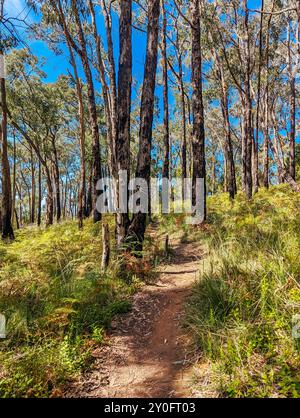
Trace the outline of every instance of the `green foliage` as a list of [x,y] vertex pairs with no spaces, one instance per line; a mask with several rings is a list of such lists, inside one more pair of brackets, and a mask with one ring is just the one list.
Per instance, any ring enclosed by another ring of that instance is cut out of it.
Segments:
[[186,323],[193,333],[198,347],[203,355],[203,361],[212,363],[211,387],[222,396],[235,397],[300,397],[300,373],[299,340],[292,338],[292,317],[300,311],[300,260],[299,256],[300,244],[300,196],[291,192],[287,186],[276,186],[267,191],[261,190],[250,203],[240,193],[233,204],[226,195],[218,195],[209,199],[209,212],[210,222],[207,230],[194,230],[194,238],[203,242],[207,251],[207,257],[201,276],[187,305]]
[[16,241],[11,244],[0,244],[0,310],[7,318],[7,338],[0,341],[0,397],[32,397],[49,396],[67,381],[73,378],[83,369],[88,366],[91,360],[91,353],[96,346],[103,343],[105,338],[105,331],[110,325],[112,319],[116,314],[128,312],[130,308],[130,297],[140,284],[137,279],[130,280],[130,284],[126,283],[114,274],[112,270],[103,274],[100,270],[102,246],[99,225],[94,225],[88,219],[83,230],[79,232],[77,222],[66,222],[44,230],[30,227],[17,232]]

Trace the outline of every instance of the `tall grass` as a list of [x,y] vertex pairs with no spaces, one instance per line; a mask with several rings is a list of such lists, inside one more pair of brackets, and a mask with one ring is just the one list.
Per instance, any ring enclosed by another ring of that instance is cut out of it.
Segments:
[[50,396],[58,392],[65,382],[73,378],[90,363],[92,350],[105,339],[105,330],[109,327],[114,315],[128,311],[130,307],[130,297],[139,285],[138,274],[129,271],[126,282],[119,277],[117,257],[113,254],[112,268],[104,274],[100,272],[102,246],[101,225],[94,225],[87,220],[84,229],[79,232],[76,222],[67,222],[52,227],[46,230],[30,227],[18,232],[15,243],[9,244],[0,244],[0,311],[7,318],[7,338],[0,341],[0,397]]
[[[220,396],[235,397],[300,397],[300,371],[299,340],[292,337],[293,316],[300,313],[300,196],[291,192],[287,186],[278,186],[266,191],[260,191],[251,202],[247,202],[242,195],[238,195],[234,204],[224,195],[218,195],[209,200],[209,228],[204,232],[200,230],[194,233],[194,239],[200,240],[207,250],[205,266],[188,302],[186,321],[193,334],[204,363],[210,364],[210,384],[212,393],[216,393]],[[197,384],[200,390],[203,383],[200,378]]]

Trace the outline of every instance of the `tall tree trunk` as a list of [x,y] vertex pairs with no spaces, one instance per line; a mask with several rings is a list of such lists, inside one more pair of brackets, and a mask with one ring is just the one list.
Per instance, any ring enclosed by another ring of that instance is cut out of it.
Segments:
[[20,224],[18,215],[17,208],[14,209],[14,214],[16,222],[16,228],[19,229],[20,229]]
[[[15,212],[16,206],[16,174],[17,164],[16,145],[16,138],[15,129],[13,132],[13,184],[12,188],[13,192],[12,197],[12,223],[13,225],[13,221],[16,211]],[[2,231],[2,226],[1,229]]]
[[168,88],[168,75],[167,52],[167,20],[165,6],[164,1],[162,1],[162,15],[163,19],[162,36],[162,57],[163,79],[163,95],[164,117],[164,155],[162,177],[165,178],[169,178],[170,165],[169,128],[169,111]]
[[[1,94],[2,122],[0,130],[2,148],[1,164],[2,168],[2,234],[2,238],[14,240],[14,234],[12,224],[12,192],[11,188],[10,167],[8,156],[7,128],[7,110],[6,93],[5,78],[0,79]],[[0,50],[0,60],[5,58]]]
[[53,173],[55,189],[55,193],[56,213],[56,218],[57,222],[60,222],[61,216],[61,204],[60,183],[60,175],[59,166],[58,155],[56,145],[56,140],[54,135],[52,135],[52,148],[54,157],[53,166]]
[[[117,148],[118,146],[118,100],[116,73],[116,69],[114,55],[112,33],[111,4],[110,2],[107,8],[106,0],[101,0],[101,3],[103,12],[106,31],[107,43],[107,53],[109,68],[108,75],[110,83],[110,108],[113,149],[113,163],[111,168],[114,177],[117,177],[117,172],[116,167],[118,156]],[[120,42],[125,49],[123,51],[120,43],[120,59],[124,64],[124,58],[127,65],[129,50],[131,50],[131,6],[132,0],[127,1],[123,0],[120,3],[120,9],[121,13],[120,18]],[[130,37],[130,45],[126,43]],[[130,22],[130,30],[128,25]],[[126,92],[124,96],[128,96]],[[119,70],[120,68],[120,62],[119,64]]]
[[[13,120],[11,115],[9,112],[10,121],[11,125],[19,131],[26,140],[30,146],[35,152],[44,170],[46,179],[48,195],[46,199],[46,226],[53,225],[53,215],[54,211],[53,202],[53,189],[52,178],[50,170],[47,164],[47,161],[42,154],[40,149],[37,144],[33,141],[31,139],[27,132]],[[20,223],[21,225],[21,220]]]
[[289,173],[291,177],[295,180],[295,148],[296,126],[296,85],[293,65],[292,61],[291,48],[291,22],[288,18],[288,38],[287,42],[288,54],[288,66],[289,74],[290,96],[290,126],[289,149]]
[[230,198],[234,199],[235,195],[237,191],[234,159],[232,143],[231,134],[230,119],[229,114],[228,93],[228,89],[225,78],[223,66],[217,53],[214,53],[214,57],[217,65],[218,71],[218,76],[220,80],[221,84],[221,106],[224,123],[225,131],[226,133],[224,149],[224,155],[225,159],[224,163],[225,167],[224,173],[225,181],[225,189],[229,194]]
[[296,178],[296,174],[295,153],[295,149],[296,127],[296,86],[295,77],[292,77],[292,78],[290,82],[291,93],[290,102],[290,137],[289,164],[289,173],[291,177],[295,180]]
[[80,81],[77,76],[78,83],[77,83],[77,89],[79,112],[80,134],[80,159],[81,163],[80,178],[80,185],[78,197],[78,216],[79,228],[83,228],[83,220],[85,216],[86,200],[86,176],[85,153],[85,131],[84,114],[84,110],[82,94],[82,89]]
[[182,169],[182,181],[184,181],[184,179],[188,177],[187,174],[187,137],[186,116],[186,107],[185,94],[183,78],[182,61],[182,57],[180,52],[179,56],[179,60],[178,62],[179,66],[180,88],[181,105],[182,113],[182,135],[183,133],[181,149]]
[[268,86],[265,93],[264,115],[263,130],[264,139],[263,146],[263,183],[264,187],[268,189],[269,187],[269,131],[268,133],[269,127],[269,112],[268,105],[269,107],[268,101],[269,103],[268,94]]
[[92,133],[93,149],[92,148],[93,164],[93,193],[92,191],[93,199],[93,219],[95,223],[101,220],[101,214],[97,210],[96,205],[99,194],[97,190],[97,184],[101,176],[101,163],[100,154],[99,131],[97,116],[97,112],[93,80],[88,58],[85,39],[77,7],[76,0],[72,0],[72,4],[75,18],[76,25],[78,32],[78,38],[81,49],[81,53],[80,55],[82,62],[86,79],[88,90],[88,106],[90,117],[90,121]]
[[215,149],[213,147],[212,152],[212,166],[211,183],[211,190],[212,194],[215,194],[216,192],[216,160],[217,162],[216,157]]
[[84,110],[82,89],[82,85],[79,77],[76,63],[71,45],[68,43],[70,57],[70,61],[73,68],[76,90],[78,102],[78,109],[79,131],[80,157],[80,184],[78,196],[78,223],[79,229],[83,229],[83,220],[85,216],[86,210],[86,179],[85,148],[85,127]]
[[[20,175],[23,181],[25,188],[27,192],[28,200],[28,218],[26,218],[26,222],[28,223],[30,222],[31,212],[31,206],[32,208],[31,201],[31,190],[30,185],[27,181],[26,176],[25,176],[23,171],[21,167],[20,168]],[[26,210],[26,214],[27,216],[27,212]]]
[[109,264],[110,254],[109,232],[109,228],[108,224],[103,224],[102,227],[102,244],[103,248],[102,255],[102,259],[101,268],[102,272],[105,272]]
[[97,210],[96,205],[99,194],[97,188],[97,184],[101,176],[101,158],[100,153],[99,130],[97,115],[97,109],[93,79],[88,56],[86,42],[79,14],[77,0],[71,0],[72,10],[75,20],[78,40],[80,47],[79,49],[69,31],[62,6],[61,0],[57,0],[57,5],[55,0],[50,0],[52,6],[54,10],[58,15],[66,38],[76,52],[80,57],[83,67],[87,85],[88,110],[89,112],[90,124],[92,135],[92,147],[93,169],[93,187],[92,191],[93,211],[93,219],[95,223],[101,220],[101,215]]
[[[137,162],[136,177],[145,179],[149,188],[151,169],[151,157],[152,135],[154,108],[154,99],[157,63],[159,26],[160,4],[160,0],[148,0],[148,17],[147,40],[147,47],[141,103],[140,118],[139,147]],[[128,230],[128,237],[136,243],[135,249],[141,252],[146,228],[146,213],[138,213],[133,216],[131,224]]]
[[46,210],[45,219],[46,227],[47,227],[53,224],[54,216],[54,209],[53,200],[54,202],[53,184],[50,172],[48,168],[46,169],[45,167],[46,175],[47,190],[46,205]]
[[107,131],[107,144],[109,152],[109,158],[112,171],[115,176],[116,163],[115,158],[116,158],[115,154],[116,130],[116,126],[112,126],[113,122],[112,119],[111,102],[110,91],[106,79],[106,72],[103,59],[102,53],[101,38],[98,32],[95,12],[95,8],[92,0],[88,0],[89,4],[89,8],[91,16],[93,35],[95,42],[96,46],[97,64],[100,80],[102,88],[102,93],[104,104],[105,115]]
[[252,115],[252,111],[251,82],[251,68],[250,45],[249,22],[249,11],[247,5],[247,0],[244,0],[244,12],[245,18],[244,22],[245,40],[245,57],[246,61],[245,82],[245,148],[245,157],[244,161],[245,167],[245,188],[246,196],[250,199],[252,196],[252,152],[253,142]]
[[[117,163],[118,172],[121,170],[127,172],[127,181],[121,185],[124,193],[128,193],[128,180],[130,177],[130,127],[131,105],[132,64],[132,0],[122,0],[120,4],[119,43],[120,47],[120,53],[118,73],[118,139],[115,145],[116,154],[115,158]],[[127,213],[117,213],[116,232],[118,246],[122,243],[126,236],[128,227],[130,223],[128,213],[128,197],[126,203]],[[120,204],[119,186],[117,189],[117,196],[118,204]]]
[[285,167],[284,162],[281,161],[278,151],[272,142],[271,140],[270,143],[270,147],[272,151],[278,169],[279,181],[281,183],[280,179],[284,179],[290,186],[294,192],[300,192],[300,188],[298,184],[291,176],[289,172],[289,168]]
[[253,142],[253,164],[252,168],[253,172],[253,193],[257,193],[259,185],[258,170],[259,162],[258,158],[259,138],[260,120],[261,98],[261,80],[262,62],[263,56],[262,58],[263,46],[263,28],[264,14],[263,16],[264,8],[264,0],[262,0],[261,5],[260,27],[259,38],[259,54],[258,77],[257,95],[256,116],[256,136]]
[[30,149],[30,154],[31,174],[31,202],[30,219],[30,223],[34,224],[35,220],[35,213],[36,195],[36,191],[35,172],[35,166],[32,147]]
[[[265,188],[269,188],[269,58],[270,36],[270,27],[272,18],[272,14],[269,15],[266,31],[266,40],[265,55],[264,53],[265,59],[265,66],[264,64],[266,84],[265,88],[264,107],[263,132],[264,136],[263,151],[263,183]],[[271,11],[273,12],[275,3],[275,0],[273,0],[272,5]]]
[[287,167],[286,167],[284,159],[284,157],[280,158],[280,153],[278,148],[281,148],[280,141],[278,134],[278,128],[276,122],[276,118],[275,113],[273,108],[272,117],[272,121],[274,129],[274,143],[271,141],[269,141],[270,148],[273,154],[277,166],[279,178],[280,180],[281,178],[288,183],[294,192],[300,192],[300,187],[296,181],[294,180],[290,174],[289,170],[289,166]]
[[20,183],[19,188],[17,184],[16,187],[16,189],[18,193],[19,199],[19,228],[23,226],[23,213],[22,196],[22,186]]
[[192,100],[193,122],[193,135],[192,140],[193,162],[193,172],[192,176],[193,180],[192,195],[193,204],[195,205],[196,201],[196,184],[197,186],[196,179],[203,179],[204,183],[204,214],[203,221],[206,221],[206,173],[205,150],[204,110],[203,106],[202,87],[202,61],[201,38],[200,7],[199,9],[199,0],[191,0],[190,4],[192,32],[192,60],[191,64],[192,68],[192,87],[193,93]]
[[[184,192],[184,179],[188,178],[187,171],[187,134],[186,111],[186,96],[183,77],[182,54],[180,45],[179,32],[178,26],[176,21],[176,44],[178,64],[178,76],[173,67],[171,67],[179,82],[181,107],[181,115],[182,119],[181,123],[182,129],[181,155],[182,180],[182,192],[184,197],[185,190]],[[189,101],[188,104],[189,107]]]
[[227,165],[226,170],[226,189],[229,194],[230,198],[234,199],[237,190],[234,159],[232,143],[230,123],[228,105],[228,94],[227,90],[226,85],[223,85],[222,90],[222,111],[224,122],[226,134],[225,149],[225,164]]
[[244,96],[241,95],[241,124],[240,122],[241,128],[241,150],[242,168],[241,166],[242,188],[243,192],[245,192],[246,188],[246,158],[247,140],[246,131],[247,133],[247,128],[246,109]]
[[37,221],[37,225],[39,226],[41,225],[42,211],[42,170],[41,163],[39,160],[38,167],[38,204]]
[[297,0],[296,6],[297,18],[297,47],[298,61],[298,65],[300,62],[300,0]]
[[92,195],[93,181],[92,168],[90,168],[89,176],[88,181],[87,199],[86,206],[86,216],[89,217],[92,211]]
[[[65,177],[65,183],[64,187],[65,191],[65,195],[63,208],[64,218],[67,218],[68,212],[67,208],[68,200],[69,181],[69,175],[67,170]],[[92,202],[91,204],[91,211],[92,209]],[[92,185],[91,188],[92,190]]]

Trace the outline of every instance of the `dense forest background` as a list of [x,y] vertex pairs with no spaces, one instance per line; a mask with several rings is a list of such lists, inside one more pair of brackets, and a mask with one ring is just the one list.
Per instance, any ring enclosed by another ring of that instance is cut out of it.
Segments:
[[[163,0],[134,1],[88,0],[0,0],[0,62],[7,68],[1,79],[1,226],[3,242],[1,246],[0,310],[6,314],[12,337],[4,342],[0,396],[46,396],[86,366],[86,346],[101,343],[114,315],[130,310],[129,298],[139,287],[136,281],[152,275],[159,261],[172,256],[168,238],[181,231],[180,239],[201,242],[208,252],[207,264],[211,268],[195,287],[187,314],[187,325],[196,335],[197,343],[211,363],[218,363],[223,374],[218,392],[231,396],[297,396],[300,390],[297,376],[298,348],[291,335],[292,318],[299,305],[299,271],[296,259],[299,242],[299,154],[300,0]],[[109,176],[117,179],[119,170],[126,170],[129,177],[139,177],[149,183],[151,177],[193,179],[192,201],[195,201],[197,177],[205,180],[205,214],[202,225],[195,228],[186,226],[183,216],[170,215],[153,219],[144,213],[119,213],[114,216],[102,215],[97,211],[96,203],[100,193],[96,186],[99,179]],[[157,233],[164,245],[163,249],[156,246],[146,230],[158,221]],[[34,357],[51,370],[46,377],[31,364]],[[54,360],[55,349],[62,355]],[[11,377],[5,377],[11,368],[14,372]],[[260,335],[254,332],[259,322]],[[77,283],[78,276],[87,280]]]

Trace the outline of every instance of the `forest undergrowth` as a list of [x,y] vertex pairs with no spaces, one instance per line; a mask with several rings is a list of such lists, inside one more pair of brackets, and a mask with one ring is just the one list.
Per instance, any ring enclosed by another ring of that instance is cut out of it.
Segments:
[[[17,232],[15,241],[10,244],[0,243],[0,312],[6,316],[6,339],[0,340],[0,397],[37,397],[60,396],[63,385],[90,366],[93,361],[93,350],[101,344],[106,344],[106,331],[115,315],[129,311],[131,306],[131,298],[144,282],[153,279],[153,269],[160,256],[160,250],[150,240],[146,240],[143,261],[127,255],[125,270],[118,256],[112,252],[110,267],[104,274],[101,270],[102,241],[101,224],[94,224],[89,219],[80,232],[76,222],[64,222],[46,229],[27,227]],[[109,220],[112,238],[114,226],[112,219]],[[153,262],[149,260],[150,251]]]
[[194,231],[191,239],[201,242],[206,252],[205,260],[201,269],[201,275],[186,306],[186,325],[192,333],[201,356],[201,360],[195,372],[195,387],[203,396],[242,397],[300,397],[300,340],[297,336],[297,316],[300,312],[300,198],[285,185],[272,187],[269,191],[261,190],[251,202],[247,201],[241,193],[232,204],[226,195],[217,195],[209,199],[209,219],[207,228]]
[[[83,230],[79,231],[76,222],[65,222],[46,229],[27,227],[17,233],[16,241],[11,244],[0,244],[0,310],[7,318],[7,339],[1,340],[0,361],[0,397],[37,397],[60,396],[62,387],[92,365],[94,348],[107,343],[106,333],[114,316],[130,310],[132,296],[144,283],[155,278],[155,267],[164,258],[164,239],[165,235],[180,238],[182,242],[199,242],[205,254],[200,263],[200,275],[186,304],[184,325],[195,341],[195,349],[200,355],[200,363],[195,365],[194,390],[202,396],[249,397],[298,397],[300,393],[300,342],[293,334],[293,321],[300,312],[300,197],[283,185],[272,187],[269,191],[261,190],[251,202],[239,193],[233,203],[224,193],[208,198],[209,217],[206,225],[197,228],[186,225],[184,215],[168,215],[161,219],[153,237],[149,233],[146,241],[143,262],[128,255],[124,265],[113,251],[110,267],[105,273],[101,272],[101,256],[102,248],[101,223],[94,225],[87,220]],[[112,218],[109,225],[112,237],[114,227]]]

